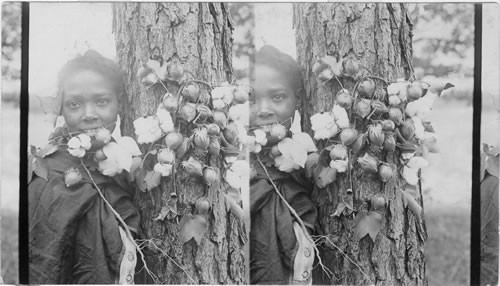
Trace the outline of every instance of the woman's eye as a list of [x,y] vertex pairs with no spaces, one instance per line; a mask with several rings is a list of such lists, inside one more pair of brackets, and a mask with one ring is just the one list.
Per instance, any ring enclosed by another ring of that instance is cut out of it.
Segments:
[[277,95],[273,95],[273,101],[280,101],[286,98],[286,95],[284,94],[275,94]]
[[69,102],[68,105],[71,109],[76,109],[80,107],[80,103],[79,102],[71,101],[73,102]]
[[103,106],[109,103],[109,99],[101,99],[97,101],[97,105],[102,106]]

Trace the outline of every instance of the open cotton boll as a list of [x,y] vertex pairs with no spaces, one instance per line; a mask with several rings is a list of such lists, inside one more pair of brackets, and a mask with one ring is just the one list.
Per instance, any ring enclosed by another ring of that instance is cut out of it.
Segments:
[[147,117],[141,117],[137,119],[133,122],[135,133],[137,137],[137,141],[139,144],[150,143],[154,142],[161,138],[162,134],[162,130],[160,129],[158,117],[154,116],[149,116]]
[[87,134],[79,134],[78,137],[80,141],[81,145],[81,149],[82,148],[86,150],[88,150],[92,147],[91,138]]
[[68,148],[73,149],[79,149],[81,146],[81,142],[79,138],[77,137],[72,137],[68,142],[67,144]]
[[338,173],[342,173],[346,171],[347,170],[348,162],[347,160],[331,160],[329,165],[330,165],[331,168],[335,168]]
[[317,113],[311,116],[311,127],[314,132],[314,139],[318,140],[331,138],[338,133],[339,129],[335,122],[335,118],[332,113],[326,112],[324,113]]
[[346,111],[343,107],[337,104],[335,104],[332,110],[332,112],[335,118],[335,122],[340,129],[348,128],[350,125],[350,124],[347,112]]
[[[217,100],[218,99],[222,100],[229,97],[234,93],[235,89],[235,87],[226,82],[224,82],[219,86],[215,87],[210,93],[213,100]],[[229,103],[231,102],[230,100]]]
[[172,164],[168,164],[156,163],[154,167],[154,171],[161,174],[162,177],[167,177],[171,175],[172,173]]
[[175,130],[173,121],[170,112],[167,111],[163,106],[164,105],[159,105],[159,106],[156,113],[160,126],[161,130],[166,133],[171,132]]
[[257,129],[258,130],[254,130],[255,139],[256,143],[262,146],[265,146],[267,143],[267,137],[265,132],[261,130]]
[[243,126],[247,126],[248,125],[249,111],[249,105],[246,101],[246,103],[238,104],[234,105],[229,108],[228,115],[229,119],[242,124]]
[[84,157],[86,153],[84,149],[82,148],[78,148],[72,149],[74,148],[68,148],[68,152],[73,156],[78,158],[82,158]]

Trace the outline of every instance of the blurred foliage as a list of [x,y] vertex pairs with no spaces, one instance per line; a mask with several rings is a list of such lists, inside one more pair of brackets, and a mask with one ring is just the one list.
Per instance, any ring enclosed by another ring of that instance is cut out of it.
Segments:
[[233,33],[235,37],[233,45],[233,50],[234,56],[238,57],[245,56],[250,56],[253,52],[254,47],[253,43],[254,21],[254,9],[250,3],[238,2],[230,3],[230,12],[235,26],[235,30]]
[[254,38],[254,21],[255,17],[252,3],[237,2],[229,3],[231,16],[234,24],[233,39],[234,74],[237,79],[240,79],[248,76],[251,72],[253,64],[253,56],[255,51]]
[[474,8],[473,4],[456,3],[437,3],[427,4],[419,3],[410,5],[410,11],[414,26],[414,36],[413,40],[414,54],[414,66],[423,68],[426,74],[432,74],[438,76],[446,76],[452,74],[472,75],[473,71],[474,35]]
[[5,284],[18,284],[18,217],[17,212],[5,209],[0,210],[1,221],[0,227],[1,229],[0,233],[1,245],[1,266],[2,264],[1,275]]
[[458,208],[427,208],[425,214],[427,229],[429,236],[425,245],[426,258],[427,268],[426,275],[429,285],[470,285],[469,277],[470,261],[470,210]]
[[20,73],[21,43],[21,2],[4,2],[2,6],[2,66],[1,64],[2,72],[2,78],[6,80],[14,80],[20,78]]

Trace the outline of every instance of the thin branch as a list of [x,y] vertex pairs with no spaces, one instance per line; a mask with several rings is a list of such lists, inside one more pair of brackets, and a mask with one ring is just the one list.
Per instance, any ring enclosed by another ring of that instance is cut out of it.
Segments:
[[360,270],[360,271],[369,282],[374,285],[375,284],[370,278],[362,269],[359,265],[355,262],[344,252],[336,245],[326,236],[318,236],[319,238],[318,240],[322,238],[335,248],[345,257]]
[[341,88],[341,89],[345,89],[344,88],[342,84],[336,75],[334,75],[334,77],[339,84]]
[[166,86],[163,82],[162,80],[157,73],[156,70],[152,69],[153,72],[162,86],[163,86],[167,93],[168,92],[169,92]]
[[148,245],[150,245],[154,246],[155,249],[159,251],[166,257],[172,261],[175,265],[183,271],[186,275],[194,284],[198,284],[188,273],[185,269],[170,256],[153,241],[153,239],[146,239],[142,240],[138,240],[138,241],[142,241],[141,245],[144,244],[148,243]]

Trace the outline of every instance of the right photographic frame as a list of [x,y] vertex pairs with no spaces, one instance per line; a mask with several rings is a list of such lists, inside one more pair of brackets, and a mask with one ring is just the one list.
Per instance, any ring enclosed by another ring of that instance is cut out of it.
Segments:
[[499,249],[499,188],[498,182],[499,170],[499,125],[500,112],[499,98],[500,90],[498,78],[500,77],[500,61],[499,57],[500,41],[498,28],[500,23],[499,18],[500,9],[498,3],[484,3],[482,7],[482,52],[481,57],[482,63],[481,76],[482,98],[480,138],[481,148],[480,189],[475,191],[480,191],[480,226],[481,230],[480,247],[480,279],[481,285],[493,285],[498,284],[499,265],[498,261]]
[[[483,4],[479,12],[473,3],[279,3],[254,4],[255,22],[255,96],[250,102],[250,129],[279,134],[271,125],[282,122],[290,136],[267,150],[272,163],[267,169],[275,168],[290,175],[285,179],[265,169],[266,147],[249,159],[257,174],[250,182],[251,220],[250,243],[250,283],[275,283],[295,280],[317,284],[386,284],[391,285],[428,283],[432,285],[496,285],[498,281],[498,109],[498,4]],[[482,25],[482,77],[477,75],[475,62],[478,19]],[[272,207],[262,205],[262,181],[275,181],[277,201],[267,198]],[[282,255],[279,269],[269,267],[278,260],[269,251],[269,243],[282,250],[281,241],[292,241],[287,255]],[[311,136],[314,145],[299,151],[303,132]],[[276,90],[288,88],[290,93],[265,91],[272,81]],[[471,163],[481,154],[481,179],[477,176],[479,168]],[[474,140],[481,140],[481,152],[474,153]],[[300,235],[293,227],[293,221],[302,221]],[[301,240],[302,232],[311,238],[312,245]],[[313,263],[308,259],[310,250],[317,255]],[[288,104],[290,113],[278,107]],[[481,200],[481,204],[472,205],[474,198]],[[477,94],[475,80],[482,87]],[[472,124],[481,117],[481,125]],[[286,99],[295,94],[296,101]],[[303,178],[296,178],[297,169]],[[313,205],[314,212],[307,210]]]

